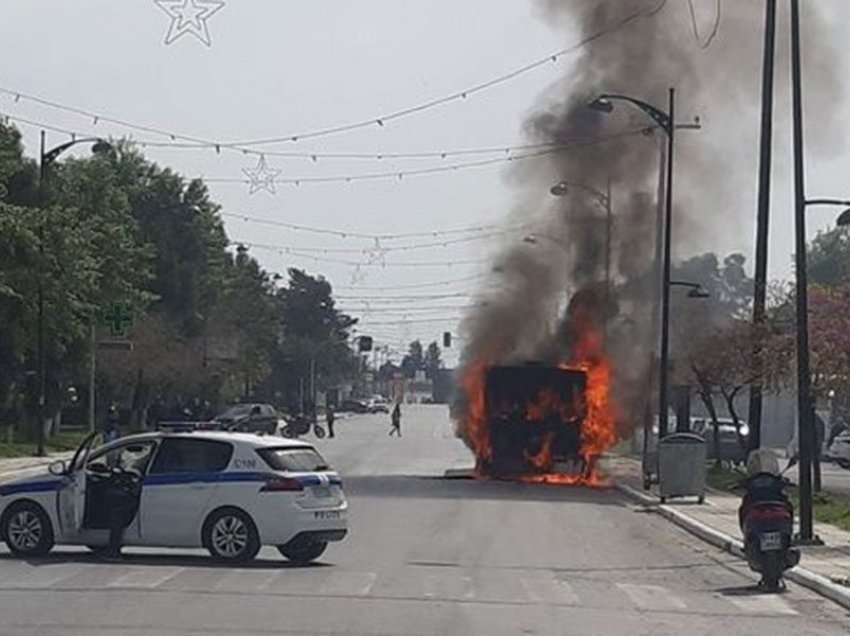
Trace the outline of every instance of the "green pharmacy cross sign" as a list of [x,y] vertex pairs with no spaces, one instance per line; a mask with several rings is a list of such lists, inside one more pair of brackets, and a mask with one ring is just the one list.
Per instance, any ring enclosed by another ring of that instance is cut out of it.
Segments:
[[109,328],[112,336],[115,337],[125,337],[133,322],[132,314],[126,305],[118,303],[114,303],[102,314],[102,323]]

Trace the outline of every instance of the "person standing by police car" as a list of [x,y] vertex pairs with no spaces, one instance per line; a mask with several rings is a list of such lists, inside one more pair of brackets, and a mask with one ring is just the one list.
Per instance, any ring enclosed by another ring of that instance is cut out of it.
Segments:
[[334,426],[335,422],[335,413],[332,405],[328,404],[326,408],[326,420],[328,428],[328,438],[335,438]]
[[119,431],[120,418],[117,406],[113,403],[109,408],[103,433],[104,443],[108,443],[117,439],[120,437],[120,429]]

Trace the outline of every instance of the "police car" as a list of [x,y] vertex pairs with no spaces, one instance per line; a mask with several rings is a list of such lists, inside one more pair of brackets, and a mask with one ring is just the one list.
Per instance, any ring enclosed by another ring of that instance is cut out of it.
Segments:
[[95,433],[84,440],[70,462],[56,461],[44,473],[0,484],[0,536],[13,554],[27,557],[47,554],[55,544],[84,545],[95,551],[108,545],[109,534],[104,497],[106,485],[122,484],[130,497],[136,497],[135,515],[128,519],[123,542],[125,546],[192,548],[205,547],[216,559],[241,563],[255,557],[262,545],[276,546],[283,556],[299,564],[316,560],[331,542],[343,540],[347,531],[347,503],[338,474],[332,471],[315,448],[305,442],[252,434],[198,431],[182,433],[155,432],[133,435],[95,448]]

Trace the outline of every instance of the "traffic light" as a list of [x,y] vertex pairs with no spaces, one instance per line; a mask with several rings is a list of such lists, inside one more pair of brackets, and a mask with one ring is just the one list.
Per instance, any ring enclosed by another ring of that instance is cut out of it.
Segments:
[[368,352],[372,351],[373,345],[373,341],[372,337],[368,336],[361,336],[358,341],[358,349],[360,353]]
[[450,348],[451,344],[452,336],[450,332],[444,332],[443,335],[443,347],[446,348]]

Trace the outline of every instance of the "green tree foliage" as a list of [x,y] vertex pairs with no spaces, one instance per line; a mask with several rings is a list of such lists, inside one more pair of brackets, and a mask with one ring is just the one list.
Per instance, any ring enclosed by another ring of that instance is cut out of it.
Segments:
[[442,366],[441,349],[436,341],[432,341],[428,346],[424,357],[423,366],[429,379],[434,380]]
[[20,420],[25,380],[36,370],[36,318],[40,288],[44,299],[50,387],[86,381],[92,326],[100,312],[118,303],[130,306],[136,322],[129,335],[135,345],[133,351],[98,352],[98,386],[101,407],[113,399],[132,409],[133,422],[143,424],[148,406],[175,398],[203,397],[213,402],[250,395],[271,400],[278,394],[291,395],[314,361],[318,389],[339,382],[358,369],[359,357],[347,346],[354,319],[336,310],[329,282],[296,269],[289,270],[288,286],[278,290],[276,280],[242,247],[231,253],[218,206],[201,180],[191,180],[149,161],[129,143],[118,141],[83,158],[55,157],[46,167],[44,182],[39,183],[37,164],[24,156],[20,133],[13,127],[0,124],[0,333],[0,422]]
[[850,283],[850,230],[845,227],[838,227],[826,232],[820,232],[809,246],[808,255],[808,274],[810,283],[825,286],[834,286]]
[[274,360],[274,371],[266,392],[279,392],[291,407],[295,407],[299,400],[303,381],[305,390],[309,390],[309,382],[312,368],[315,374],[317,391],[328,388],[360,369],[359,358],[348,345],[349,335],[357,321],[336,309],[330,283],[322,277],[315,277],[299,269],[293,268],[288,271],[289,277],[287,285],[279,290],[277,297],[279,303],[282,343]]
[[418,339],[409,344],[408,352],[402,360],[401,367],[406,377],[411,378],[415,376],[417,371],[424,369],[425,360],[422,343]]

